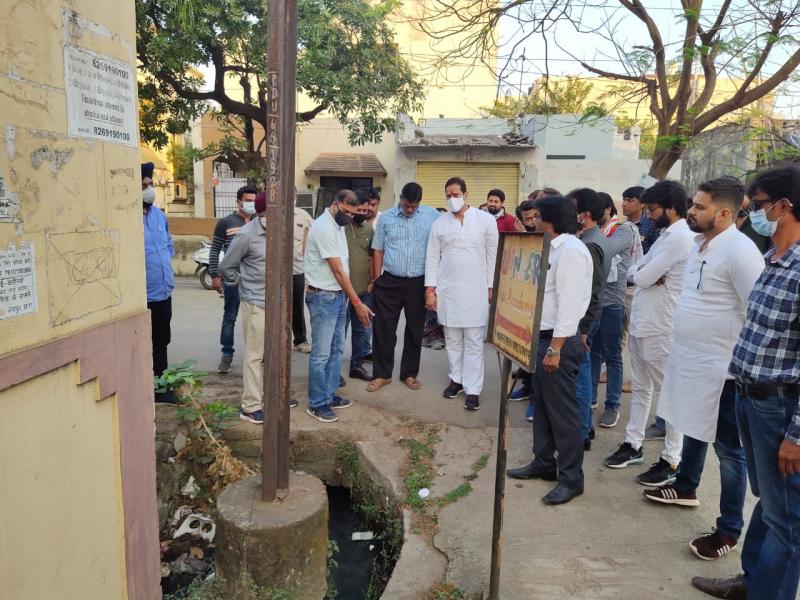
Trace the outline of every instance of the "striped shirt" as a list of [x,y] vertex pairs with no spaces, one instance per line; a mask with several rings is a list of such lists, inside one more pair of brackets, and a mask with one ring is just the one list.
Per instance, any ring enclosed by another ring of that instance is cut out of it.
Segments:
[[[796,242],[779,260],[771,261],[776,249],[770,249],[765,256],[766,266],[749,297],[746,320],[734,350],[730,370],[737,380],[743,383],[795,384],[800,383],[800,242]],[[800,398],[798,404],[785,438],[800,445]]]
[[212,277],[220,276],[219,269],[219,253],[227,251],[233,238],[246,223],[245,219],[238,213],[234,212],[218,220],[215,226],[214,232],[209,254],[209,272]]
[[432,224],[441,215],[436,209],[422,204],[410,217],[406,216],[402,209],[398,206],[383,213],[376,227],[372,245],[373,250],[383,251],[383,269],[394,276],[408,278],[424,276],[428,240]]

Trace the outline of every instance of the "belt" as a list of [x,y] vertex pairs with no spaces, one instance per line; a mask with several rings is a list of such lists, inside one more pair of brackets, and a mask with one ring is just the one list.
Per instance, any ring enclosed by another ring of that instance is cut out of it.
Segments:
[[343,291],[341,290],[326,290],[314,287],[315,286],[307,285],[306,287],[307,291],[316,292],[338,293],[343,293]]
[[796,383],[786,384],[741,383],[736,381],[736,390],[741,395],[746,395],[753,398],[760,399],[773,396],[784,397],[800,396],[800,384]]
[[545,340],[552,339],[553,335],[553,331],[552,329],[550,330],[544,330],[540,331],[539,338],[541,340]]

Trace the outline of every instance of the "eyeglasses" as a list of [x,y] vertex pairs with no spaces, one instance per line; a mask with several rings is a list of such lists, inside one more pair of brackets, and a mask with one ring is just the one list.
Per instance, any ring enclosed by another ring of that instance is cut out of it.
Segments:
[[760,210],[770,204],[775,205],[783,199],[777,199],[777,200],[770,198],[754,199],[750,198],[750,207],[752,211],[756,211]]

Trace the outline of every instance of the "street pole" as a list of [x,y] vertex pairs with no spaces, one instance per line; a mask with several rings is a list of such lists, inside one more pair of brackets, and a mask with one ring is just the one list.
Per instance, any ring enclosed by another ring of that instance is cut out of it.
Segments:
[[290,417],[289,412],[291,372],[292,251],[293,245],[294,175],[296,92],[297,19],[296,0],[269,0],[267,11],[267,126],[265,131],[267,143],[266,231],[265,322],[263,370],[263,397],[265,413],[262,443],[262,501],[271,502],[284,498],[288,492],[289,478],[288,462]]
[[507,455],[508,407],[508,386],[511,370],[511,360],[505,357],[502,362],[501,379],[500,413],[498,427],[497,455],[494,502],[493,529],[491,547],[490,586],[488,600],[499,600],[500,584],[500,575],[502,560],[502,538],[504,503]]

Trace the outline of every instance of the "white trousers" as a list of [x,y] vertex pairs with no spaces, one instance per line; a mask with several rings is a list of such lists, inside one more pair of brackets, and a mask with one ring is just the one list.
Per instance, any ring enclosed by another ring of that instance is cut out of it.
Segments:
[[244,412],[251,413],[263,409],[262,402],[263,387],[262,387],[265,319],[265,310],[259,306],[242,301],[240,305],[240,312],[242,316],[242,326],[245,348],[243,363],[243,390],[241,408]]
[[462,384],[467,395],[479,395],[482,390],[484,379],[484,349],[485,327],[465,328],[444,326],[445,341],[450,370],[449,378],[454,382]]
[[[641,447],[645,438],[645,430],[649,421],[653,397],[660,394],[670,343],[669,337],[660,335],[644,337],[629,336],[628,342],[631,361],[631,371],[632,395],[629,421],[626,428],[626,441],[636,449]],[[667,421],[664,447],[661,456],[674,467],[680,464],[683,436]]]

